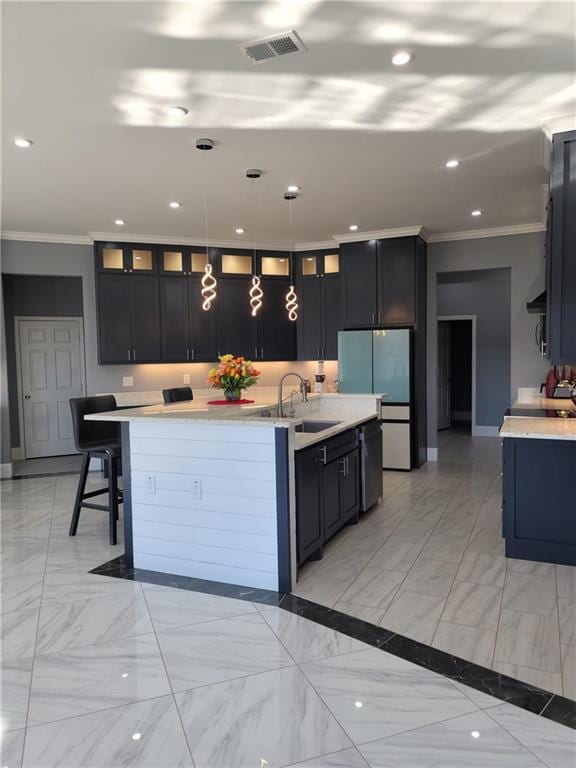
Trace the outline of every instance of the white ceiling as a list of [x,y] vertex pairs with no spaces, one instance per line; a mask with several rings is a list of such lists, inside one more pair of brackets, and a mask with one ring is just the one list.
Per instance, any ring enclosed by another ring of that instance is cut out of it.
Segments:
[[[123,231],[112,223],[118,216],[126,221],[126,233],[203,238],[203,164],[208,172],[209,238],[244,242],[233,230],[243,225],[246,239],[276,243],[288,241],[288,209],[281,195],[289,182],[301,185],[302,195],[293,205],[295,242],[324,241],[357,223],[362,231],[421,225],[433,233],[533,223],[542,218],[542,186],[546,181],[542,121],[576,112],[576,6],[571,2],[404,2],[309,0],[196,0],[189,2],[3,2],[3,230],[74,234]],[[296,28],[310,51],[254,66],[239,52],[238,43]],[[414,51],[415,60],[402,69],[391,66],[390,57],[401,46]],[[169,104],[184,104],[191,112],[184,121],[167,117],[162,109]],[[207,155],[194,149],[196,137],[213,137],[218,147]],[[243,178],[246,167],[261,167],[266,173],[256,185]],[[14,147],[14,136],[30,137],[35,143],[29,151]],[[463,159],[462,167],[450,172],[443,165],[451,156]],[[471,209],[485,209],[481,219],[470,218]],[[183,202],[180,210],[167,208],[170,200]]]

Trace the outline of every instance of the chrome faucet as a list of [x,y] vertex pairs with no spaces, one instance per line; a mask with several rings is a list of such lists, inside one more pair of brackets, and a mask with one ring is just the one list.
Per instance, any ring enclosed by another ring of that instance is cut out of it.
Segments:
[[283,407],[283,384],[286,378],[290,376],[296,376],[300,382],[300,391],[302,398],[302,402],[307,402],[308,399],[307,394],[307,383],[305,379],[296,372],[287,372],[280,380],[278,386],[278,402],[277,406],[278,418],[284,418]]

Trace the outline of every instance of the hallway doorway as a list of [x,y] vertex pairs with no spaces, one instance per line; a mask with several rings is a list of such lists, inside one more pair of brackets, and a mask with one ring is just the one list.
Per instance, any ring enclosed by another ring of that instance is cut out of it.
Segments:
[[454,317],[439,317],[437,338],[438,348],[437,389],[437,429],[441,431],[456,428],[460,433],[472,434],[475,423],[476,405],[475,401],[476,359],[476,316],[456,316]]

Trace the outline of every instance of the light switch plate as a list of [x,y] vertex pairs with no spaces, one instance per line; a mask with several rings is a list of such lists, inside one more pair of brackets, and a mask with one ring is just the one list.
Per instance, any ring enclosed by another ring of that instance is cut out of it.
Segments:
[[190,374],[184,374],[183,377],[183,383],[186,384],[190,384]]
[[126,376],[122,378],[122,385],[125,387],[132,387],[133,385],[133,377],[131,376]]

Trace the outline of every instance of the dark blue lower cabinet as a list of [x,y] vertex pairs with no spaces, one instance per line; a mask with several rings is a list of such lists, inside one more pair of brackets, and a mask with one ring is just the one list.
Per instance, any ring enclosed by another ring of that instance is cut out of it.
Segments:
[[576,441],[556,439],[504,438],[503,443],[503,531],[507,557],[569,565],[576,565],[576,498],[574,477],[576,470]]

